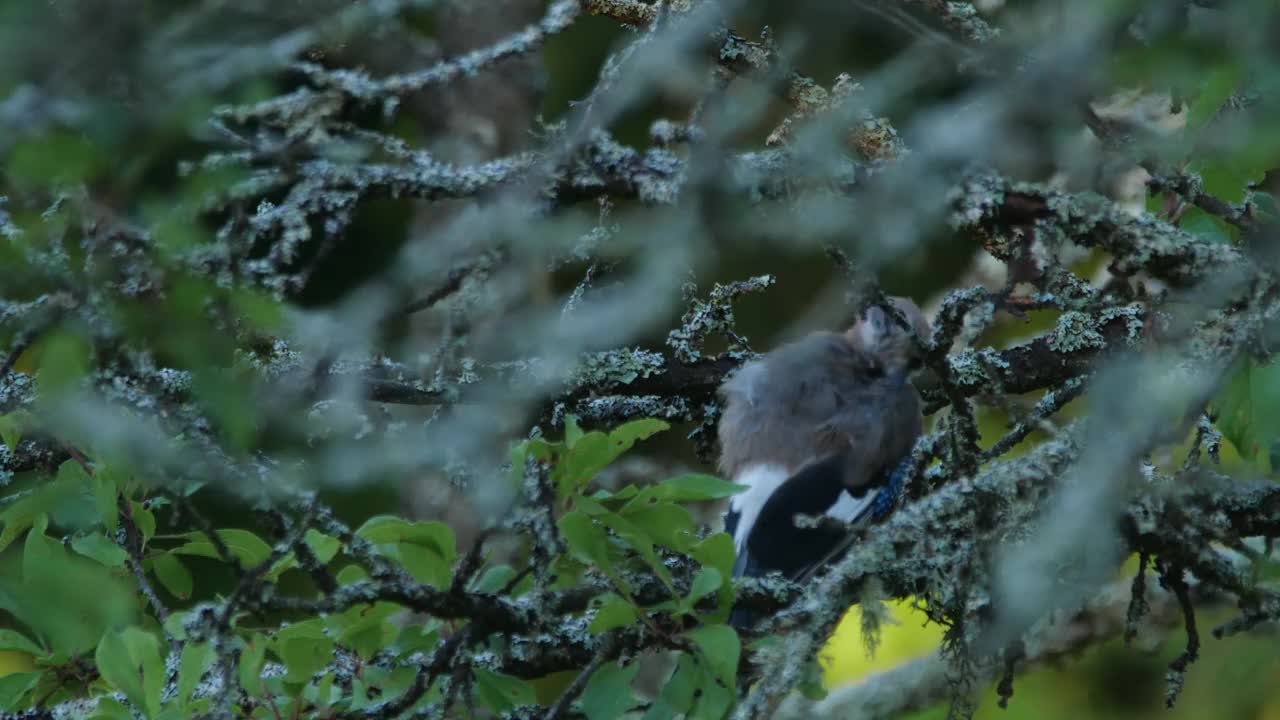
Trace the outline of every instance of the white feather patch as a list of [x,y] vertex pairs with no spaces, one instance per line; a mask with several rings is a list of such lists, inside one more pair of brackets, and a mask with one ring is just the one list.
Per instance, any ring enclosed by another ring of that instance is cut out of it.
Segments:
[[824,514],[835,519],[848,523],[852,522],[867,511],[874,501],[879,492],[879,488],[870,489],[860,498],[856,498],[847,492],[841,492],[835,504],[830,507]]
[[741,553],[751,529],[768,498],[790,477],[790,473],[782,466],[771,464],[759,464],[747,466],[732,480],[737,484],[747,486],[746,490],[731,497],[730,504],[731,510],[738,513],[739,517],[734,536],[735,548]]
[[[740,514],[733,538],[737,552],[741,553],[759,514],[770,497],[792,474],[782,466],[771,464],[758,464],[745,467],[732,482],[747,486],[747,490],[731,497],[730,510]],[[879,488],[869,489],[861,498],[856,498],[847,492],[841,492],[834,504],[825,511],[824,515],[843,522],[851,523],[865,515],[877,496]]]

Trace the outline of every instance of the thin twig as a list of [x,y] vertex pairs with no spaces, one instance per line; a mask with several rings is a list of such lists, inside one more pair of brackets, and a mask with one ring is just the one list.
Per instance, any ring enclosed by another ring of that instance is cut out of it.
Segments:
[[583,691],[594,673],[612,656],[615,643],[612,634],[607,634],[602,638],[600,649],[585,668],[561,694],[559,698],[544,715],[542,720],[557,720],[567,710],[569,706]]

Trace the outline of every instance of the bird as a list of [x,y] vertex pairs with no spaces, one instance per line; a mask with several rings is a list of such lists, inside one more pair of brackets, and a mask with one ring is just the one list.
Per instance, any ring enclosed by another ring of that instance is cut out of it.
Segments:
[[[720,472],[745,489],[731,498],[724,519],[724,530],[733,537],[736,554],[732,577],[757,577],[776,572],[792,580],[809,576],[840,553],[851,529],[887,513],[893,506],[900,469],[922,431],[921,401],[908,376],[921,365],[921,339],[929,337],[929,323],[914,302],[901,296],[886,298],[911,327],[905,327],[881,305],[870,305],[845,332],[818,331],[779,347],[740,367],[717,388],[724,405],[718,428]],[[826,516],[840,522],[796,526],[796,515]],[[738,609],[729,622],[740,628],[752,624],[752,613]]]

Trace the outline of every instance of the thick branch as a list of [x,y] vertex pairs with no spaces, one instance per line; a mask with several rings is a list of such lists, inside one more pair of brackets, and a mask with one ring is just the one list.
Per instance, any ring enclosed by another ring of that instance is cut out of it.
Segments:
[[1229,245],[1206,241],[1148,215],[1135,217],[1099,196],[1065,194],[1036,184],[1015,182],[994,174],[973,174],[964,181],[955,197],[953,223],[962,231],[976,236],[987,250],[1004,261],[1016,260],[1020,245],[1030,241],[1032,233],[1043,232],[1089,247],[1104,249],[1115,257],[1111,269],[1119,275],[1132,275],[1142,270],[1175,286],[1188,286],[1210,278],[1225,283],[1254,275],[1241,252]]
[[[797,696],[782,706],[779,718],[839,717],[857,720],[894,717],[927,708],[948,698],[952,692],[951,671],[948,661],[937,652],[832,691],[826,698],[816,702],[804,701]],[[1108,588],[1079,612],[1060,615],[1037,633],[1034,640],[1025,644],[1026,652],[1014,666],[1020,671],[1075,655],[1081,650],[1113,639],[1125,633],[1129,583],[1122,583]],[[1152,604],[1145,624],[1164,633],[1176,627],[1181,617],[1178,600],[1173,594],[1153,584],[1146,588]],[[992,663],[982,667],[982,675],[989,681],[1003,672],[1002,664]]]

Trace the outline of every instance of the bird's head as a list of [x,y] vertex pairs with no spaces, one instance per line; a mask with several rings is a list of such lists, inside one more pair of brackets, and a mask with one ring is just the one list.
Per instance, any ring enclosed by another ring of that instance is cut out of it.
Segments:
[[873,305],[866,309],[860,318],[846,331],[845,336],[852,346],[876,358],[885,370],[890,373],[913,370],[919,367],[921,359],[919,347],[911,336],[911,330],[923,341],[927,342],[931,333],[930,324],[916,304],[911,299],[900,297],[888,297],[889,302],[906,320],[910,327],[910,331],[879,305]]

